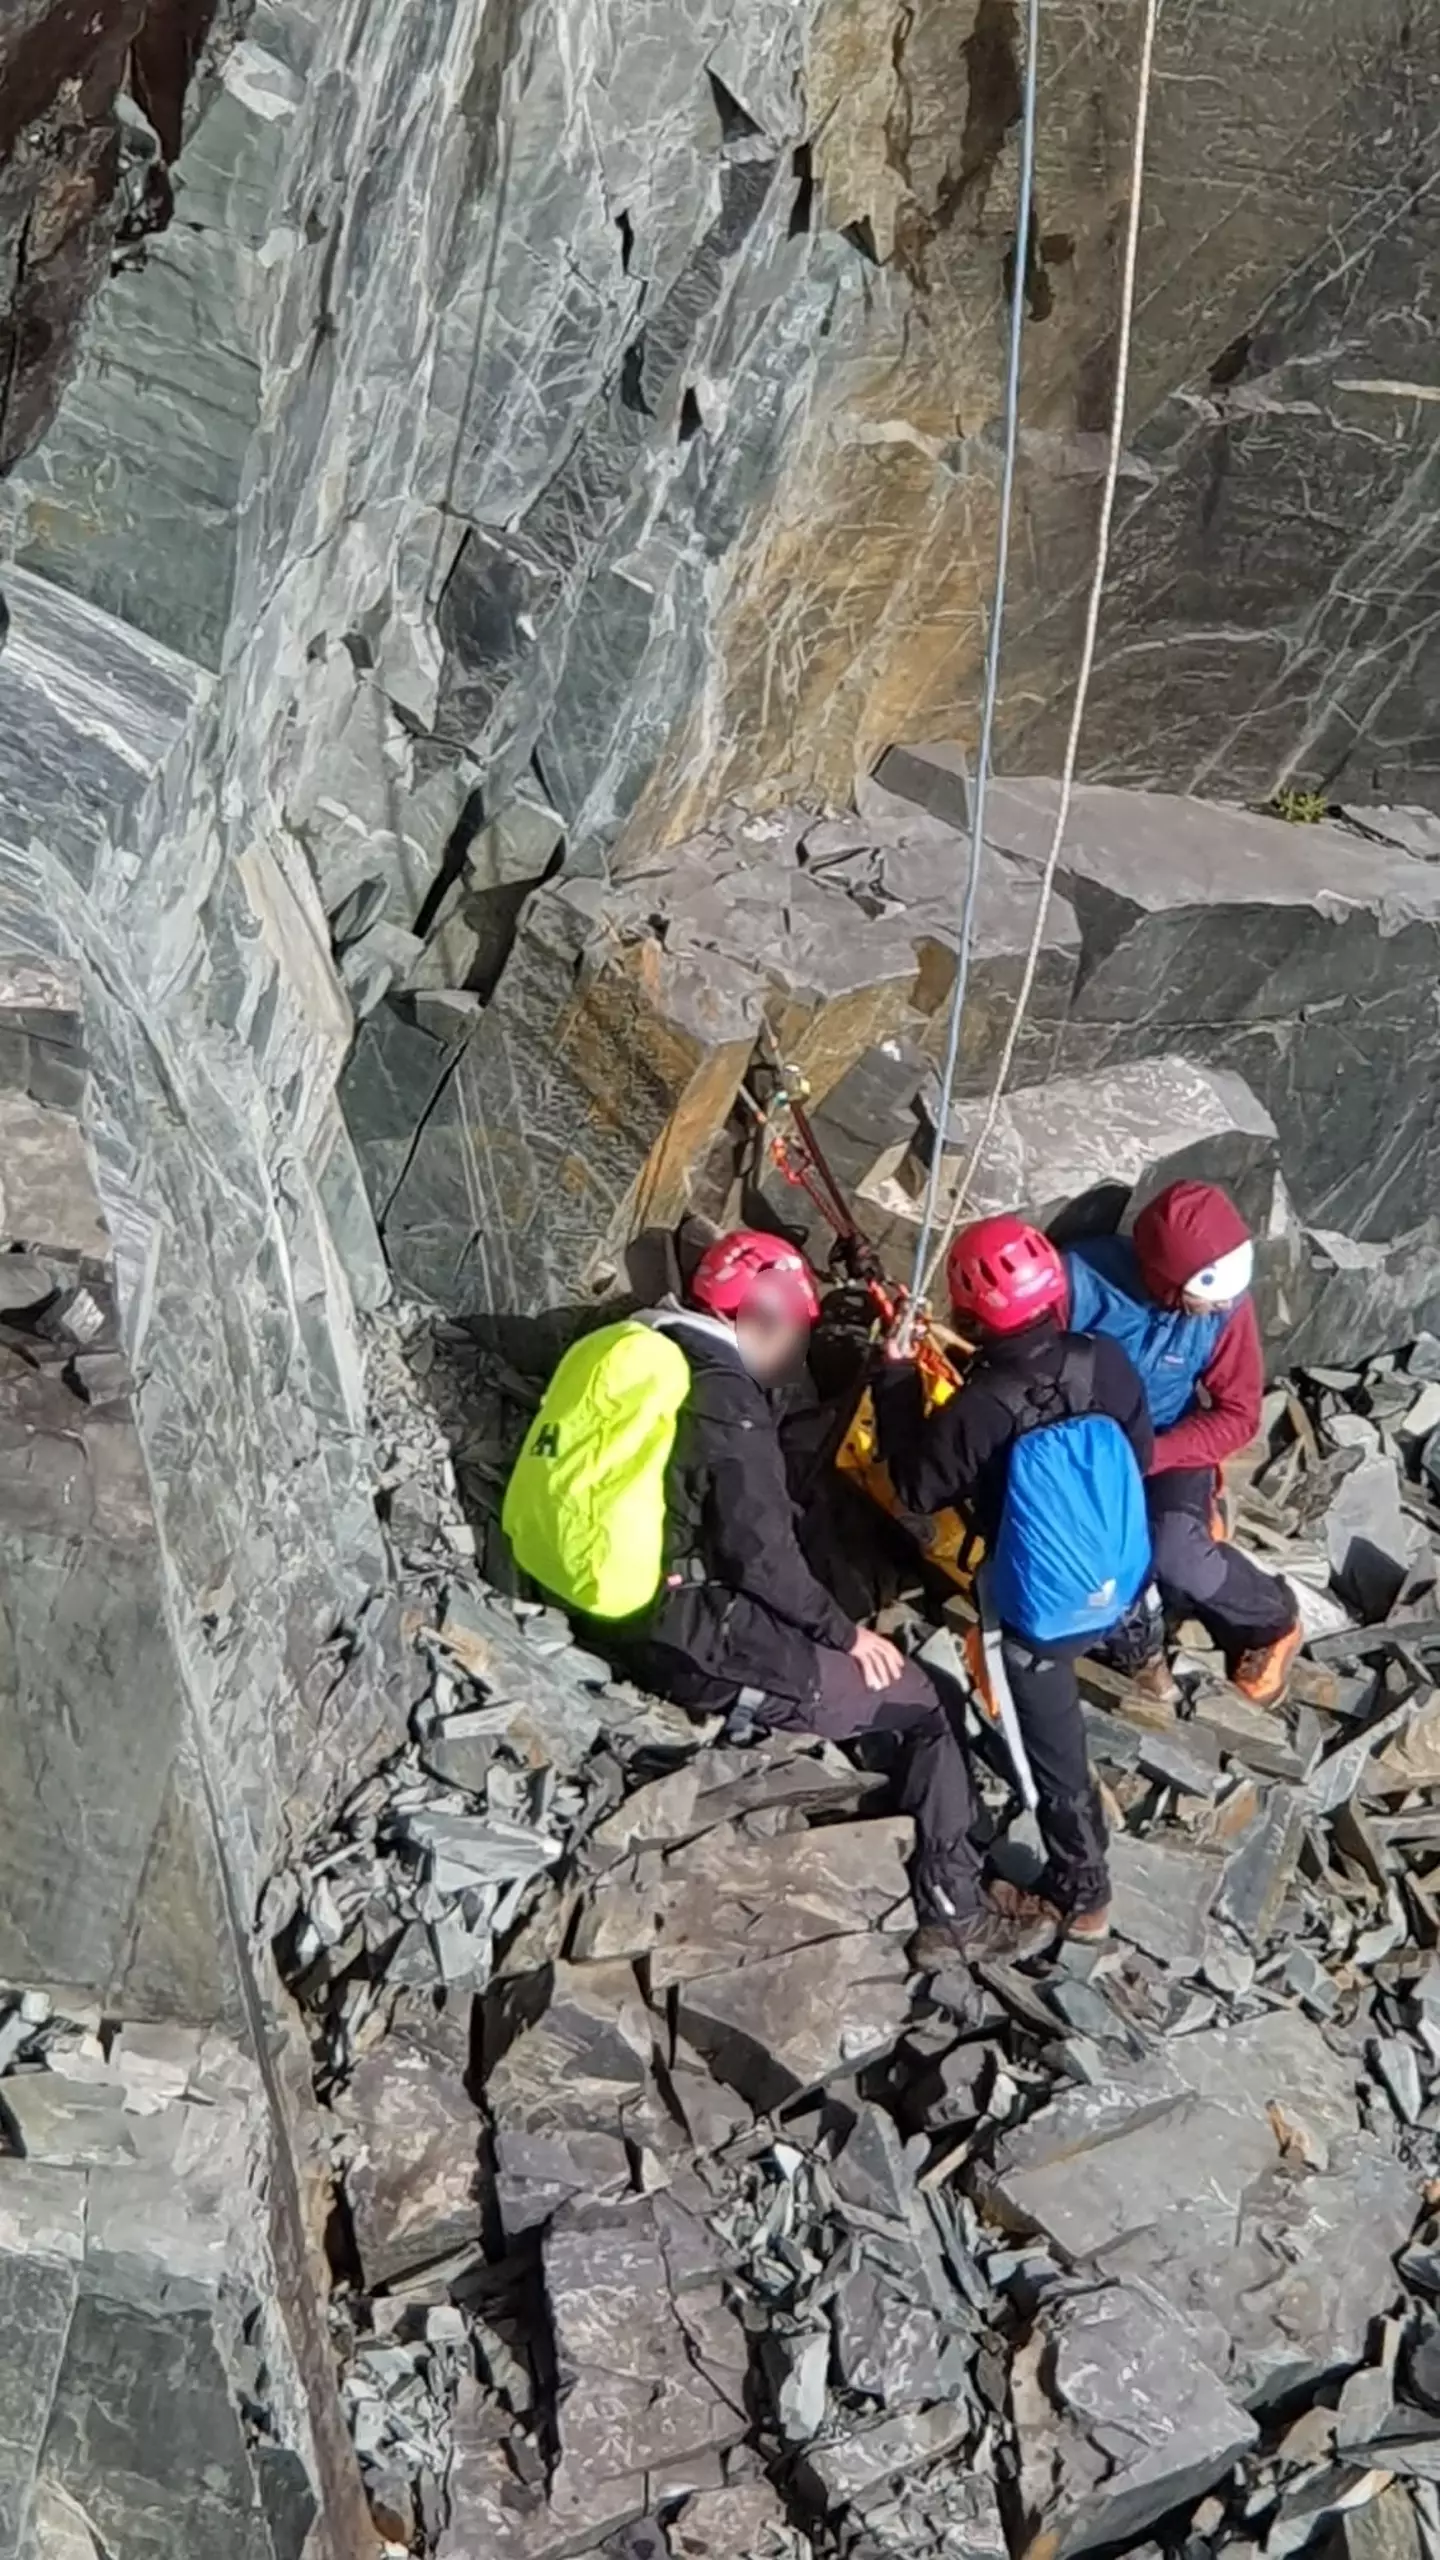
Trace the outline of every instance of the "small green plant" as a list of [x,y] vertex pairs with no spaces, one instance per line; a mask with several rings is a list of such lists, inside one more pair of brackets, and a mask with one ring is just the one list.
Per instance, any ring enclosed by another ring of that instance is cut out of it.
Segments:
[[1313,824],[1321,822],[1328,816],[1330,805],[1325,794],[1286,786],[1276,791],[1264,806],[1267,813],[1293,824]]

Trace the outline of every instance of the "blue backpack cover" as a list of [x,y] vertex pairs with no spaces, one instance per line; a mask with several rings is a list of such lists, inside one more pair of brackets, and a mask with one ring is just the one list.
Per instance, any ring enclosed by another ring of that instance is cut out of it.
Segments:
[[1151,1545],[1142,1478],[1128,1438],[1112,1415],[1081,1409],[1093,1398],[1094,1341],[1087,1337],[1056,1383],[1054,1399],[1063,1408],[1053,1420],[1027,1396],[1027,1412],[1012,1448],[1002,1518],[989,1573],[992,1603],[1002,1624],[1038,1646],[1103,1634],[1129,1610],[1151,1574]]

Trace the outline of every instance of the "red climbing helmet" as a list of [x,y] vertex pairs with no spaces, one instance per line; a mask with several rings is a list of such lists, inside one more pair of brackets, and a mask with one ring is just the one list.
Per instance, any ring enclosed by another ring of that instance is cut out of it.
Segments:
[[705,1249],[690,1287],[695,1303],[714,1315],[732,1319],[753,1307],[795,1323],[813,1324],[821,1311],[814,1278],[803,1256],[784,1239],[758,1231],[741,1229],[722,1237]]
[[955,1238],[947,1258],[947,1281],[955,1313],[966,1316],[991,1333],[1009,1333],[1022,1329],[1047,1312],[1064,1310],[1069,1290],[1060,1254],[1047,1237],[1015,1214],[985,1218],[964,1228]]

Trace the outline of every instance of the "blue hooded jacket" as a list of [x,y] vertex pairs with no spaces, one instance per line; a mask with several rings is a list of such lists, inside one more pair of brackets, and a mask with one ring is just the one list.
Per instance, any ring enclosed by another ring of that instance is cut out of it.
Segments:
[[1086,1241],[1064,1256],[1071,1290],[1069,1324],[1072,1331],[1101,1333],[1121,1344],[1140,1377],[1155,1430],[1169,1429],[1191,1409],[1200,1379],[1211,1363],[1229,1319],[1228,1311],[1195,1315],[1159,1304],[1146,1287],[1132,1240],[1111,1236]]

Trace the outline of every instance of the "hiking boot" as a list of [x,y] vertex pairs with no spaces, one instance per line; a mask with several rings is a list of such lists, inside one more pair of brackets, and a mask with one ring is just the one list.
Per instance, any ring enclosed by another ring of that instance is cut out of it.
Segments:
[[986,1889],[990,1905],[1007,1918],[1023,1922],[1046,1922],[1053,1937],[1059,1934],[1064,1924],[1063,1911],[1045,1892],[1033,1887],[1023,1887],[1002,1877],[990,1877]]
[[1236,1661],[1230,1673],[1231,1684],[1253,1704],[1262,1707],[1278,1706],[1285,1698],[1291,1665],[1303,1639],[1303,1631],[1298,1623],[1272,1644],[1247,1650]]
[[1024,1889],[1001,1879],[993,1879],[988,1887],[992,1903],[1009,1918],[1046,1917],[1054,1937],[1064,1935],[1085,1944],[1102,1943],[1109,1935],[1110,1911],[1108,1902],[1082,1912],[1066,1911],[1048,1886],[1048,1870],[1042,1872],[1034,1889]]
[[1179,1703],[1180,1692],[1171,1672],[1167,1657],[1162,1648],[1128,1675],[1128,1685],[1144,1700],[1158,1707],[1173,1707]]
[[1057,1933],[1057,1916],[1049,1905],[1038,1905],[1031,1917],[1012,1917],[989,1901],[979,1910],[925,1923],[910,1941],[909,1956],[913,1969],[922,1974],[937,1974],[959,1962],[972,1965],[985,1961],[1015,1962],[1053,1946]]

